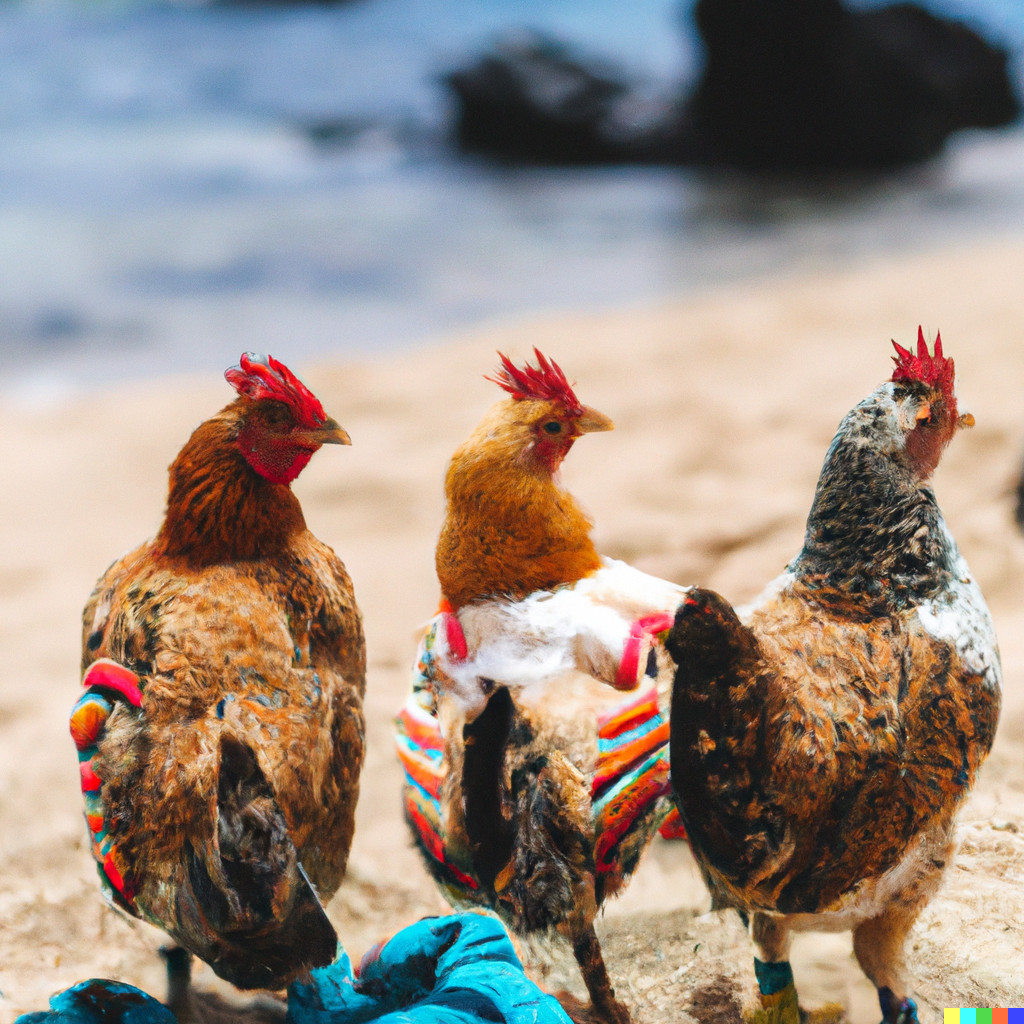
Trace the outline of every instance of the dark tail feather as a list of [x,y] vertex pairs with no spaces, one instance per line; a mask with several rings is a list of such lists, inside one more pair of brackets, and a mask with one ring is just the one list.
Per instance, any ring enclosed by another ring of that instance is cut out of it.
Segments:
[[465,806],[465,826],[471,847],[474,870],[486,886],[491,886],[499,872],[507,865],[512,854],[514,837],[512,824],[502,809],[509,795],[505,792],[504,773],[505,754],[512,727],[515,710],[509,691],[501,686],[490,698],[486,707],[476,720],[465,726],[463,732],[465,745],[462,784]]
[[187,933],[178,939],[212,965],[216,974],[240,988],[282,988],[303,971],[331,963],[336,956],[337,935],[300,863],[283,815],[252,750],[234,736],[222,734],[218,796],[217,849],[199,850],[190,845],[187,857],[188,883],[178,896],[179,926]]
[[694,588],[679,608],[665,646],[677,665],[672,695],[670,749],[672,788],[697,858],[737,884],[761,861],[777,841],[774,809],[763,789],[768,767],[761,736],[765,700],[758,677],[759,647],[755,636],[742,624],[729,604],[715,592]]
[[589,800],[580,800],[578,775],[562,753],[538,745],[527,722],[519,715],[509,692],[504,686],[495,691],[482,715],[464,728],[465,743],[462,782],[465,810],[465,829],[471,845],[475,873],[492,894],[497,911],[518,931],[539,931],[554,927],[573,917],[587,891],[594,900],[594,839]]

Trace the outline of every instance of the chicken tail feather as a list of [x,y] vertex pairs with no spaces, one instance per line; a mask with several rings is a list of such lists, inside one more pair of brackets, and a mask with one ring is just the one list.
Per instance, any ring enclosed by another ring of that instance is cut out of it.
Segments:
[[282,812],[250,746],[226,732],[221,737],[221,758],[218,791],[217,838],[212,848],[190,843],[186,856],[188,883],[180,890],[178,902],[179,924],[189,935],[175,936],[209,962],[219,976],[240,988],[282,988],[304,971],[332,963],[337,953],[337,936],[299,860]]

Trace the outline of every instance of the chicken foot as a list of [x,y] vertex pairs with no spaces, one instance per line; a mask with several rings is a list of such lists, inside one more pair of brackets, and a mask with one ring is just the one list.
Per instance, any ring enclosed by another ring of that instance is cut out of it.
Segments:
[[757,949],[754,965],[759,991],[760,1007],[753,1016],[753,1024],[802,1024],[797,995],[789,960],[789,952],[792,938],[790,929],[784,918],[762,913],[753,913],[751,924],[751,937]]

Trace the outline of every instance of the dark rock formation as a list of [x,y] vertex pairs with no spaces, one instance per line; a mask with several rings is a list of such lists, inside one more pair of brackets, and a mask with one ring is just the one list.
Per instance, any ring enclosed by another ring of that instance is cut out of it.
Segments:
[[630,86],[612,72],[589,68],[562,44],[534,36],[502,43],[471,68],[452,74],[448,80],[458,98],[457,143],[462,150],[508,161],[549,164],[644,163],[721,165],[756,170],[874,169],[921,161],[939,152],[950,133],[966,127],[994,127],[1014,121],[1020,109],[1007,74],[1008,54],[961,24],[935,16],[907,2],[871,11],[849,11],[837,0],[698,0],[694,14],[706,49],[706,67],[690,99],[656,121],[638,122],[629,111]]
[[1020,111],[1007,76],[1007,54],[965,27],[907,4],[863,12],[849,12],[836,0],[698,0],[695,17],[707,50],[706,69],[689,103],[685,130],[701,162],[753,169],[879,168],[919,161],[937,154],[951,132],[968,127],[991,127],[1011,122]]

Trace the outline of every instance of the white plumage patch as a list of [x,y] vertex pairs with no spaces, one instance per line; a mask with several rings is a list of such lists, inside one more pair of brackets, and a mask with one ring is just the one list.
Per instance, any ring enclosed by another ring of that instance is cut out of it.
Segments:
[[[463,661],[453,657],[444,638],[439,638],[437,653],[441,669],[454,685],[450,694],[462,702],[470,716],[486,701],[481,679],[518,689],[555,679],[575,669],[613,686],[623,686],[618,674],[624,650],[638,619],[657,613],[674,613],[689,588],[640,572],[622,561],[604,558],[602,568],[574,584],[551,591],[538,591],[519,601],[496,599],[475,602],[460,609],[457,616],[466,638],[468,655]],[[648,646],[639,660],[639,674],[632,686],[642,677]]]
[[954,578],[951,584],[935,597],[918,605],[916,611],[921,625],[928,634],[937,640],[952,644],[965,668],[983,678],[987,687],[994,690],[1001,686],[1001,666],[997,639],[991,617],[981,591],[943,521],[947,542],[954,553]]

